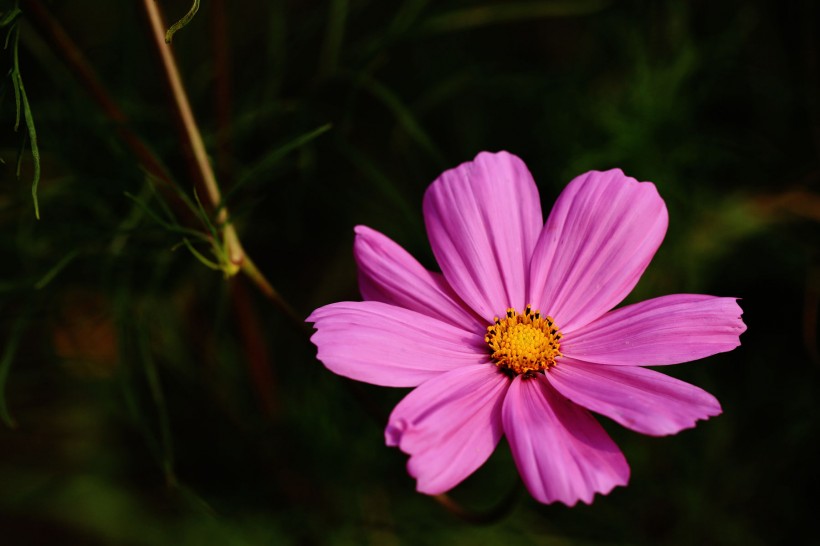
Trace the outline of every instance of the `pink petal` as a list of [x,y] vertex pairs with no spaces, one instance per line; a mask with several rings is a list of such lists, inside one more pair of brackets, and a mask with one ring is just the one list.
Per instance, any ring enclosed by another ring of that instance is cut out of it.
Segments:
[[668,222],[666,207],[653,184],[638,182],[616,169],[604,172],[593,171],[575,178],[559,196],[537,243],[530,266],[530,285],[528,302],[545,314],[551,315],[564,333],[590,322],[615,306],[633,289],[659,246],[665,234]]
[[411,456],[407,465],[408,471],[417,481],[417,491],[428,494],[439,494],[451,489],[471,474],[484,463],[494,450],[502,435],[501,408],[510,379],[493,365],[462,367],[425,382],[405,397],[392,412],[385,433],[387,446],[396,446]]
[[622,365],[661,365],[685,362],[731,350],[740,344],[739,335],[747,329],[741,318],[742,311],[735,298],[716,297],[704,295],[678,294],[656,298],[617,309],[565,336],[561,343],[561,352],[571,358],[599,364]]
[[433,251],[446,279],[460,298],[489,323],[497,315],[503,315],[508,307],[522,309],[525,305],[527,271],[531,254],[541,229],[543,220],[537,188],[527,168],[519,158],[506,152],[492,153],[482,152],[475,159],[443,173],[428,189],[424,198],[423,209],[428,233]]
[[503,425],[516,464],[528,490],[537,500],[546,503],[558,501],[572,507],[578,500],[590,504],[595,493],[608,494],[615,486],[627,484],[629,477],[629,467],[622,453],[591,414],[557,393],[544,376],[540,374],[532,378],[515,377],[505,399],[502,412]]
[[431,272],[426,269],[399,245],[381,233],[365,226],[356,226],[355,231],[354,254],[358,265],[360,290],[364,299],[383,302],[419,312],[466,329],[482,331],[487,325],[461,302],[440,274]]
[[588,409],[609,417],[624,426],[641,433],[658,436],[672,434],[694,426],[697,420],[719,415],[721,411],[720,404],[712,395],[697,387],[655,371],[638,367],[625,367],[603,366],[562,359],[547,375],[549,382],[562,394],[572,401]]
[[307,321],[315,323],[316,331],[310,339],[319,348],[317,357],[330,371],[356,380],[383,386],[415,386],[431,378],[458,367],[489,362],[485,343],[481,334],[472,333],[419,313],[379,302],[339,302],[322,307],[313,312]]

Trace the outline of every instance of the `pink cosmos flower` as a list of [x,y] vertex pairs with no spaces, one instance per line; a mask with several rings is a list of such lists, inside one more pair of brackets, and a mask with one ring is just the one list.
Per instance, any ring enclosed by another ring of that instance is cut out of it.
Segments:
[[563,190],[544,225],[537,187],[525,164],[515,155],[485,153],[441,175],[425,193],[423,209],[429,240],[442,273],[428,271],[396,243],[375,230],[358,225],[354,247],[363,302],[339,302],[316,309],[306,321],[315,323],[314,342],[323,365],[335,373],[372,384],[396,387],[416,387],[394,408],[385,432],[386,442],[410,455],[407,467],[421,493],[438,494],[452,489],[486,461],[505,434],[515,462],[530,494],[541,502],[590,503],[595,493],[605,494],[628,481],[630,471],[624,456],[589,411],[597,412],[635,431],[656,436],[673,434],[721,412],[720,402],[702,389],[644,367],[687,362],[734,349],[745,327],[736,299],[687,294],[665,296],[615,309],[637,283],[663,239],[669,222],[665,205],[652,183],[640,183],[617,170],[583,173]]

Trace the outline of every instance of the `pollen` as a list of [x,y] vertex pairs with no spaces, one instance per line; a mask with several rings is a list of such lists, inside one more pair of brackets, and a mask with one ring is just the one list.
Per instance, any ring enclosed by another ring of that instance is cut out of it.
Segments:
[[495,317],[494,324],[488,326],[485,338],[495,365],[516,375],[543,372],[556,365],[556,358],[560,356],[560,340],[562,336],[551,317],[541,315],[539,311],[533,311],[529,304],[521,315],[513,308],[508,309],[504,318]]

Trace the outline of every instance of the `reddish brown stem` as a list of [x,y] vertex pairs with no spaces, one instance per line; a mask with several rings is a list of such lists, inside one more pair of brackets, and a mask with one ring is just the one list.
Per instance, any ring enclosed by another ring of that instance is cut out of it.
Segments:
[[82,86],[111,122],[119,138],[135,157],[139,163],[154,179],[162,183],[160,189],[176,212],[186,220],[193,219],[192,213],[176,194],[168,171],[130,126],[128,117],[109,93],[100,79],[77,45],[60,24],[45,7],[40,0],[25,0],[25,15],[50,45],[52,50],[67,66]]
[[253,305],[246,286],[247,279],[240,277],[235,277],[230,280],[231,301],[237,324],[237,330],[242,340],[242,345],[249,368],[248,372],[251,379],[252,386],[260,406],[268,418],[275,419],[278,413],[278,403],[276,397],[276,383],[274,375],[271,356],[265,336],[260,326],[256,310]]
[[511,511],[514,506],[520,490],[520,482],[516,482],[515,486],[509,492],[496,506],[488,510],[480,512],[471,510],[460,504],[447,494],[434,495],[432,498],[444,508],[457,517],[467,522],[480,525],[493,523],[504,517]]

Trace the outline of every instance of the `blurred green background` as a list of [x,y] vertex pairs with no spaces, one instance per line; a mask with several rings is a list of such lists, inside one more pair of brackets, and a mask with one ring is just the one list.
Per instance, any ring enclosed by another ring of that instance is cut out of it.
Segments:
[[[486,150],[508,150],[524,158],[539,185],[545,212],[568,180],[586,170],[621,167],[631,176],[656,183],[671,212],[668,237],[629,302],[680,291],[740,297],[748,330],[739,349],[701,362],[662,369],[716,394],[725,414],[670,438],[649,438],[602,421],[632,464],[631,483],[586,506],[539,505],[522,490],[505,442],[482,469],[451,492],[454,499],[477,513],[502,505],[508,511],[484,524],[469,523],[414,490],[403,453],[383,446],[385,417],[406,391],[355,384],[325,371],[303,329],[241,274],[230,279],[204,266],[187,246],[213,260],[207,216],[198,213],[190,162],[141,2],[20,0],[22,15],[4,27],[3,74],[14,67],[14,45],[36,132],[40,158],[39,221],[30,196],[34,167],[24,118],[15,132],[15,72],[4,77],[0,107],[0,387],[0,540],[1,544],[244,545],[273,544],[816,544],[817,435],[820,183],[820,4],[805,1],[545,1],[207,0],[172,46],[228,207],[247,253],[300,318],[327,302],[359,298],[351,249],[354,224],[365,224],[386,233],[434,269],[422,221],[420,197],[437,174]],[[160,184],[133,150],[135,141],[167,171],[170,184]],[[159,5],[170,22],[190,8],[188,1],[162,0]],[[113,116],[104,98],[88,93],[91,79],[124,116]]]

